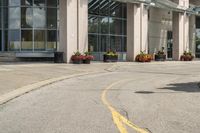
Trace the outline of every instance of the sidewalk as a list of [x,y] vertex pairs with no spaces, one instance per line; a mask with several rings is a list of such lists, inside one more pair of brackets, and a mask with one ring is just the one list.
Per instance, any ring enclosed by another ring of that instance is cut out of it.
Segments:
[[36,83],[46,80],[57,78],[64,76],[67,76],[89,72],[99,72],[104,71],[114,65],[111,63],[106,64],[102,63],[93,63],[89,65],[83,65],[63,64],[43,63],[0,63],[0,85],[1,83],[0,90],[0,97],[5,94],[13,91],[19,88]]

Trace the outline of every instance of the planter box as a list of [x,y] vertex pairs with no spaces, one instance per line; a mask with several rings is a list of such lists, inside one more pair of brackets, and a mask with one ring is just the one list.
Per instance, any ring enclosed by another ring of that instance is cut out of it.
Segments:
[[187,56],[183,55],[182,57],[181,55],[181,61],[192,61],[194,58],[194,56]]
[[112,56],[114,55],[103,55],[103,61],[106,62],[117,62],[118,60],[118,55]]
[[166,59],[166,55],[155,55],[155,61],[165,61]]
[[83,60],[83,64],[90,64],[91,62],[91,60]]
[[81,60],[72,60],[72,63],[75,64],[82,64],[83,61]]

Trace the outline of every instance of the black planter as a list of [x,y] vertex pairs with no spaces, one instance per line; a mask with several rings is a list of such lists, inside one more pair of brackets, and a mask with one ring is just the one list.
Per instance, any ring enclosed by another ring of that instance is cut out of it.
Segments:
[[118,55],[103,55],[104,59],[103,61],[106,62],[117,62],[118,60]]
[[82,64],[83,61],[81,60],[72,60],[73,64]]
[[166,55],[155,55],[155,61],[165,61],[166,59]]
[[63,54],[65,53],[61,52],[54,52],[54,63],[64,63],[64,61]]
[[83,60],[83,64],[90,64],[91,60]]

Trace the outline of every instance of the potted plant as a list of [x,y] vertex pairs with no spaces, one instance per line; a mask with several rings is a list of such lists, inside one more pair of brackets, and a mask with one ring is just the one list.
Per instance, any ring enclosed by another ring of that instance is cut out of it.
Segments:
[[191,61],[195,58],[194,57],[191,52],[184,51],[184,52],[180,59],[182,61]]
[[81,64],[84,58],[84,56],[78,51],[73,53],[75,54],[73,55],[72,55],[71,59],[74,65],[75,64]]
[[157,51],[159,52],[155,54],[155,61],[165,61],[166,59],[166,54],[164,52],[164,48],[163,46],[161,51]]
[[83,64],[90,64],[91,60],[95,59],[94,58],[94,56],[92,56],[90,52],[86,52],[84,53]]
[[137,61],[135,62],[151,62],[152,58],[153,57],[149,54],[147,54],[141,51],[141,53],[137,55],[135,60]]
[[109,51],[104,54],[103,57],[103,61],[106,62],[117,62],[118,60],[118,54],[114,51],[109,50]]

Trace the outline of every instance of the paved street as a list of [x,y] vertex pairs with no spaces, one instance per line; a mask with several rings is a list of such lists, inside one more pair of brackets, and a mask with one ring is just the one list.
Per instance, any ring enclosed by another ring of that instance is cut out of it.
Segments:
[[[200,129],[200,90],[199,86],[200,78],[200,62],[155,62],[151,63],[125,63],[109,64],[95,63],[88,66],[72,65],[57,65],[57,67],[67,68],[68,72],[77,72],[76,69],[81,71],[84,67],[86,71],[98,72],[68,79],[48,85],[7,102],[6,104],[0,105],[0,125],[1,133],[139,133],[199,133]],[[48,66],[50,71],[54,64],[40,64],[36,65],[40,74],[40,65]],[[4,65],[4,69],[10,69],[8,66]],[[20,66],[19,69],[23,72],[23,66]],[[57,73],[55,68],[54,73]],[[30,68],[34,69],[35,67]]]

